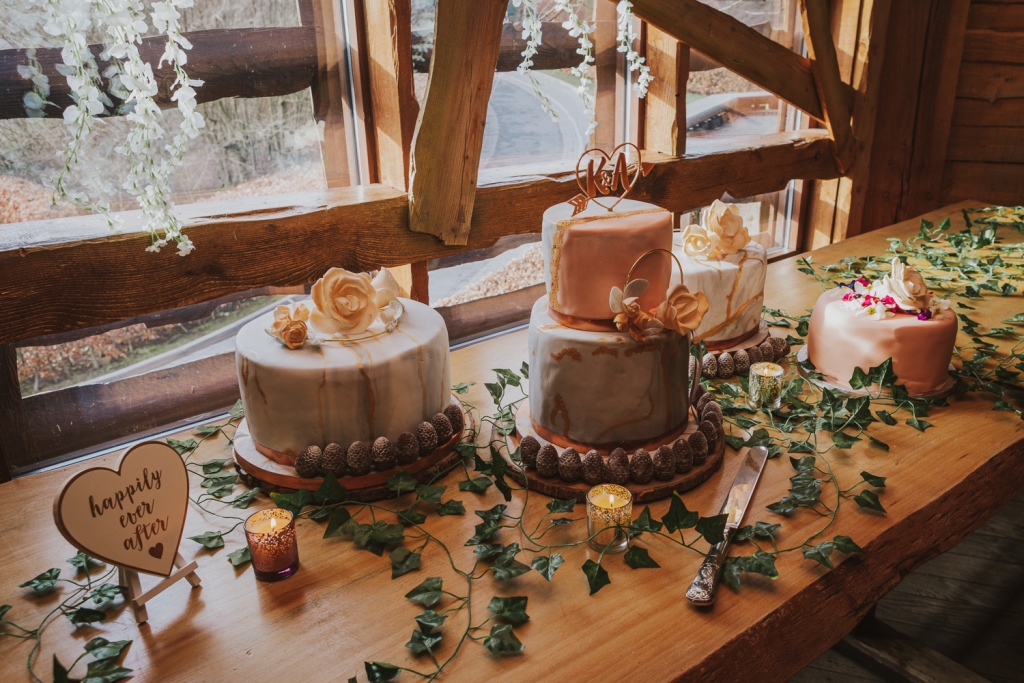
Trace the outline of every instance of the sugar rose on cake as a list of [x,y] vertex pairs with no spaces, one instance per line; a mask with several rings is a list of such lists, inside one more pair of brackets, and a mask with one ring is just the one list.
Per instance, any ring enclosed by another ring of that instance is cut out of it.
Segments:
[[310,315],[309,309],[305,305],[300,303],[292,307],[285,305],[277,306],[273,314],[274,318],[268,332],[283,343],[290,349],[300,348],[306,341],[308,332],[307,327],[307,321]]

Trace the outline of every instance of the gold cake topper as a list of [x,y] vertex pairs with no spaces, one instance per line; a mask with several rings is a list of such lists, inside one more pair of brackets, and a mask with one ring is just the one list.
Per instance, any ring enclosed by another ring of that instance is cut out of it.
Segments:
[[[568,201],[573,207],[573,217],[585,210],[591,201],[609,211],[613,211],[620,202],[627,197],[641,177],[648,175],[653,167],[652,163],[642,163],[640,150],[634,143],[626,142],[617,146],[610,155],[599,149],[589,149],[580,156],[576,166],[576,179],[581,192]],[[619,190],[621,184],[622,192],[610,206],[599,201],[598,197],[611,195]],[[636,151],[637,164],[629,164],[626,153],[629,147]],[[583,165],[586,159],[585,170]]]

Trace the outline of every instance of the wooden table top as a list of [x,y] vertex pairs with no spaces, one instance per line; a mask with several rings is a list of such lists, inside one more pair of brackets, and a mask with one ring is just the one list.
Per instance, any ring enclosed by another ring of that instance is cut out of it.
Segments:
[[[841,482],[855,483],[862,469],[889,478],[883,499],[888,515],[866,514],[846,500],[828,534],[851,535],[867,555],[832,555],[838,566],[831,572],[791,552],[778,559],[779,580],[748,577],[738,594],[724,587],[714,608],[701,612],[683,598],[702,557],[645,534],[641,541],[663,568],[631,570],[619,555],[605,558],[612,583],[591,597],[581,565],[598,554],[582,545],[561,550],[566,560],[550,583],[534,570],[505,584],[488,576],[473,583],[473,625],[484,621],[490,596],[528,595],[529,622],[515,630],[527,647],[522,654],[497,658],[468,639],[442,677],[459,681],[507,680],[784,681],[847,633],[876,601],[922,562],[954,545],[1024,487],[1024,424],[1013,413],[992,411],[993,400],[969,397],[932,412],[933,427],[923,433],[903,424],[886,430],[889,453],[863,443],[828,456]],[[150,623],[137,628],[130,609],[115,610],[98,628],[78,627],[59,617],[46,632],[36,668],[49,679],[52,654],[68,665],[91,637],[134,640],[122,663],[135,671],[134,681],[217,681],[364,680],[363,661],[384,661],[429,672],[429,658],[414,659],[405,647],[422,608],[402,596],[429,576],[442,576],[447,590],[463,595],[467,587],[435,543],[425,547],[422,568],[392,581],[388,559],[357,549],[348,538],[322,539],[323,523],[302,519],[298,525],[301,567],[294,577],[276,584],[257,583],[250,565],[233,569],[226,555],[244,544],[241,528],[226,537],[226,547],[213,552],[183,538],[180,553],[198,561],[202,587],[193,591],[182,581],[148,604]],[[52,524],[52,499],[64,480],[85,465],[79,464],[0,485],[0,604],[14,605],[7,618],[31,627],[60,601],[60,593],[35,599],[17,585],[54,566],[72,575],[65,561],[76,553]],[[477,381],[468,398],[486,414],[494,409],[482,382],[493,380],[492,367],[518,367],[526,355],[526,331],[516,331],[453,352],[452,383]],[[745,521],[782,522],[778,545],[800,544],[823,523],[806,509],[784,520],[764,508],[785,496],[793,471],[786,455],[768,462]],[[465,501],[466,516],[430,516],[423,526],[447,544],[460,568],[473,566],[473,548],[463,545],[480,519],[472,512],[504,501],[493,485],[482,495],[457,490],[462,471],[447,475],[445,497]],[[790,259],[769,265],[766,304],[799,315],[811,308],[822,289]],[[815,251],[812,258],[819,265],[853,254],[882,254],[888,238],[916,234],[917,219]],[[688,508],[715,515],[737,470],[737,458],[728,456],[720,472],[684,498]],[[987,327],[1024,310],[1020,296],[985,296],[971,316]],[[25,681],[28,644],[0,638],[0,681]],[[188,514],[185,537],[230,526],[192,505]],[[439,659],[451,653],[466,624],[462,611],[445,625]],[[193,461],[228,456],[223,437],[204,442]],[[585,529],[580,522],[553,530],[548,537],[567,544],[579,540]],[[527,522],[541,518],[548,499],[533,493],[524,512]],[[958,208],[979,203],[965,203],[927,214],[934,222],[952,213],[954,226],[964,226]],[[503,529],[495,542],[526,544],[515,529]],[[667,500],[650,505],[655,519],[666,514]],[[509,504],[510,514],[523,510],[521,492]],[[117,455],[108,455],[87,464],[113,464]],[[244,512],[225,506],[227,515],[244,516]],[[144,589],[156,580],[143,576]],[[418,680],[405,672],[398,680]],[[579,506],[572,517],[586,516]]]

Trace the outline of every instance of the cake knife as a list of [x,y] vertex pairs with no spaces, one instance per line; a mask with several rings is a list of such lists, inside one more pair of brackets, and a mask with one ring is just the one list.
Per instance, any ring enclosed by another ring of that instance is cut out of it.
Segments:
[[740,526],[767,459],[768,451],[766,447],[760,446],[750,449],[741,465],[719,514],[728,514],[723,540],[713,545],[685,596],[698,606],[707,606],[713,603],[720,573],[725,561],[729,544],[736,529]]

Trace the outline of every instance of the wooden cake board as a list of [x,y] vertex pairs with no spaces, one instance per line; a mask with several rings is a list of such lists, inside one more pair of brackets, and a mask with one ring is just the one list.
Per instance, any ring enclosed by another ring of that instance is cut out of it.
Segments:
[[186,563],[180,553],[176,553],[174,563],[176,571],[160,581],[157,585],[144,592],[142,590],[139,572],[133,569],[118,567],[118,573],[119,585],[127,587],[127,599],[132,608],[137,624],[142,624],[148,622],[148,615],[145,604],[175,583],[183,578],[194,588],[199,586],[201,582],[199,577],[195,572],[198,566],[194,560]]
[[758,346],[769,338],[770,334],[767,324],[761,319],[758,329],[753,335],[742,341],[727,347],[714,349],[710,348],[707,350],[716,356],[716,357],[722,353],[727,352],[734,355],[736,351],[742,350],[746,351],[753,347]]
[[[726,447],[723,437],[714,453],[709,454],[705,463],[666,481],[654,479],[643,485],[629,481],[624,486],[632,493],[634,503],[643,503],[671,496],[673,492],[684,492],[692,489],[709,479],[720,467],[724,459]],[[497,433],[497,428],[492,426],[491,443],[502,443],[497,449],[508,465],[510,475],[522,485],[528,485],[531,490],[559,499],[573,499],[584,503],[592,486],[582,481],[568,483],[557,477],[543,477],[533,468],[523,468],[513,459],[503,437]],[[542,447],[551,443],[538,434],[532,427],[528,403],[524,401],[517,412],[516,419],[517,431],[507,437],[512,452],[518,449],[522,438],[527,435],[534,436]],[[697,423],[692,411],[691,419],[683,435],[688,435],[697,430]],[[554,444],[560,453],[562,448]]]
[[[891,398],[893,392],[889,389],[880,387],[874,390],[864,389],[853,389],[846,383],[834,377],[826,375],[822,378],[812,378],[803,365],[808,359],[808,352],[806,344],[797,352],[798,370],[803,377],[816,386],[853,397],[868,396],[875,398]],[[937,400],[948,397],[952,394],[957,381],[950,375],[939,389],[921,394],[911,396],[915,398],[922,398],[932,400]],[[949,369],[953,371],[954,367],[950,365]]]
[[[457,432],[444,444],[431,453],[407,465],[401,465],[383,472],[374,472],[361,476],[344,476],[339,478],[339,483],[345,487],[351,501],[368,502],[394,497],[394,492],[388,488],[387,480],[403,470],[421,483],[431,480],[440,472],[456,464],[462,457],[455,448],[466,435],[476,435],[476,426],[473,417],[454,394],[451,401],[460,406],[463,414],[463,429]],[[257,450],[248,429],[247,423],[244,419],[238,426],[234,440],[233,459],[241,480],[250,487],[258,486],[265,491],[272,492],[290,493],[300,489],[315,491],[323,484],[323,478],[304,478],[298,476],[293,466],[275,461]]]

